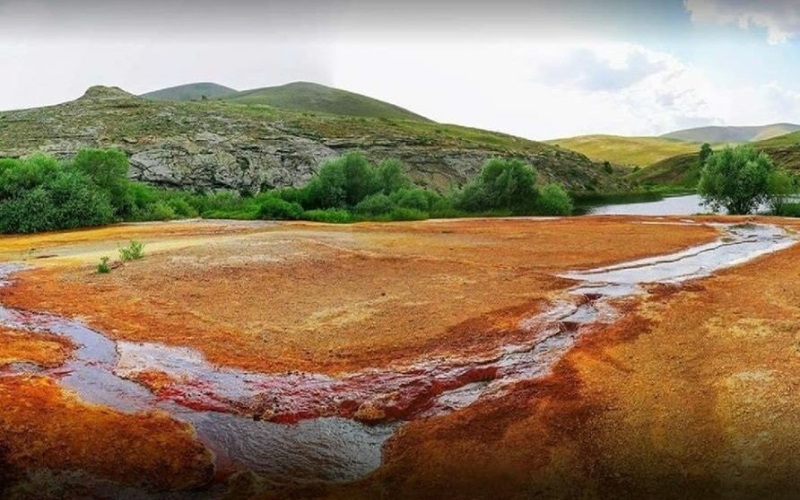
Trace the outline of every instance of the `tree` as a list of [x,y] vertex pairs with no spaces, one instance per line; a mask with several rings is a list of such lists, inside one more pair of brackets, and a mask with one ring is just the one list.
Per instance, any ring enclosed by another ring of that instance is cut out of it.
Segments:
[[130,215],[133,208],[132,200],[129,192],[130,182],[128,178],[129,164],[126,154],[122,151],[117,149],[109,149],[81,148],[72,161],[72,166],[85,174],[102,190],[108,193],[109,199],[117,217],[121,218]]
[[703,143],[701,147],[699,154],[698,163],[701,168],[704,166],[708,158],[713,154],[713,150],[709,143]]
[[773,214],[780,215],[783,213],[788,197],[797,191],[794,177],[782,170],[775,170],[770,175],[768,181],[768,188],[770,208]]
[[702,170],[698,189],[706,204],[714,210],[725,208],[729,214],[737,215],[750,213],[762,203],[768,200],[769,192],[769,179],[774,169],[772,161],[765,153],[756,151],[751,145],[741,145],[734,147],[728,147],[713,153],[708,157]]
[[551,183],[547,185],[542,189],[537,202],[537,214],[542,215],[568,215],[572,214],[574,208],[572,200],[569,195],[560,185]]
[[536,186],[536,173],[531,166],[518,159],[509,159],[495,158],[487,161],[475,181],[466,187],[463,193],[462,206],[469,210],[506,210],[516,213],[529,213],[534,206],[538,193]]
[[349,153],[338,158],[325,162],[317,175],[307,187],[308,202],[311,208],[350,208],[355,206],[363,199],[379,190],[376,180],[376,172],[364,156],[358,153]]

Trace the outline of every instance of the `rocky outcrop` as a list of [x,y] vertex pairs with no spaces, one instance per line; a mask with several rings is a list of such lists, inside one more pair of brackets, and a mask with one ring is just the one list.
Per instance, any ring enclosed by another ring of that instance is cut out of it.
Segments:
[[56,106],[0,113],[0,156],[22,156],[39,150],[68,158],[82,146],[122,148],[130,157],[132,178],[157,185],[204,190],[226,189],[253,192],[268,188],[305,185],[325,160],[351,150],[359,149],[373,159],[398,158],[406,164],[412,177],[420,183],[440,188],[453,184],[461,184],[476,174],[487,159],[498,156],[522,157],[537,168],[543,181],[557,181],[574,190],[599,189],[621,189],[620,181],[579,153],[504,135],[452,126],[416,122],[292,113],[262,106],[248,106],[217,102],[160,102],[138,98],[118,88],[92,87],[78,100]]

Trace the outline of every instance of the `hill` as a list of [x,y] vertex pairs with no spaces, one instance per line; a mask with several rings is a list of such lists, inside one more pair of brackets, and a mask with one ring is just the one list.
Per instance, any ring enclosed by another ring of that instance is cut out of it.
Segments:
[[201,189],[233,189],[250,192],[273,187],[304,185],[319,168],[321,162],[350,150],[361,150],[372,159],[397,158],[405,163],[412,178],[420,184],[443,189],[452,184],[462,184],[475,175],[487,159],[494,157],[519,157],[535,166],[542,182],[557,182],[574,191],[592,190],[607,191],[624,189],[625,185],[618,175],[578,153],[537,142],[494,132],[429,122],[294,112],[272,107],[245,105],[219,100],[191,101],[163,101],[138,98],[118,89],[94,87],[79,99],[61,105],[0,113],[0,156],[16,157],[43,150],[65,158],[84,146],[104,147],[119,146],[129,155],[133,178],[157,185]]
[[223,97],[227,101],[240,104],[268,105],[277,108],[291,111],[320,113],[375,118],[402,119],[424,121],[431,121],[426,118],[398,106],[355,93],[318,84],[305,82],[295,82],[286,85],[250,90]]
[[[697,153],[677,156],[663,160],[631,174],[627,178],[631,183],[648,184],[646,183],[671,185],[685,187],[695,187],[699,180],[700,172],[697,160]],[[754,147],[768,154],[778,168],[800,174],[800,132],[796,132],[753,143]]]
[[147,99],[158,100],[183,101],[188,101],[217,98],[226,96],[237,93],[237,90],[219,84],[208,82],[198,82],[162,89],[146,93],[139,96]]
[[702,127],[677,131],[659,136],[663,138],[698,143],[735,143],[754,142],[766,140],[793,132],[800,131],[800,125],[784,123],[759,126],[746,126],[742,127],[732,126],[727,127],[721,126]]
[[602,162],[607,161],[613,164],[624,166],[646,166],[677,155],[699,151],[701,144],[690,143],[669,139],[653,137],[635,137],[604,135],[589,135],[545,141],[549,144],[557,145],[583,154],[593,160]]

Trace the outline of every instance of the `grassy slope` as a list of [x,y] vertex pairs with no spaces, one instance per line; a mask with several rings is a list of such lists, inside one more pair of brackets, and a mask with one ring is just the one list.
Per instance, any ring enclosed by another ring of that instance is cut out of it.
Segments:
[[690,143],[654,137],[631,137],[607,135],[588,135],[547,141],[547,143],[557,145],[583,154],[596,161],[605,161],[624,166],[646,166],[673,156],[699,151],[700,144]]
[[199,101],[160,101],[137,98],[118,89],[96,88],[89,91],[90,99],[85,98],[55,106],[0,113],[0,156],[20,156],[41,148],[59,154],[75,150],[79,145],[88,144],[101,147],[118,146],[130,151],[141,150],[164,141],[180,142],[201,132],[219,133],[245,143],[269,141],[282,136],[294,136],[324,143],[337,150],[372,148],[380,155],[401,157],[409,166],[412,176],[443,188],[457,174],[446,159],[452,156],[463,158],[487,153],[502,156],[536,157],[535,166],[546,180],[558,182],[576,189],[620,190],[619,177],[609,174],[580,154],[538,142],[495,132],[430,122],[292,112],[263,105],[242,105],[219,100]]
[[223,97],[232,94],[237,93],[237,90],[221,85],[215,83],[205,82],[199,82],[162,89],[146,93],[139,96],[147,99],[158,100],[183,101],[199,100],[205,97],[209,99]]
[[[628,176],[631,182],[673,185],[685,187],[694,187],[699,179],[699,169],[697,165],[697,154],[690,154],[686,155],[680,155],[658,162]],[[777,167],[800,174],[800,132],[796,132],[753,143],[754,147],[768,154],[772,159]]]
[[292,111],[311,112],[363,117],[431,121],[426,118],[402,108],[382,101],[358,94],[317,84],[304,82],[295,82],[283,86],[263,88],[240,92],[232,96],[224,97],[224,100],[240,104],[263,104],[278,108]]
[[706,142],[714,144],[729,143],[755,142],[768,139],[800,130],[800,125],[783,123],[762,126],[740,127],[726,127],[718,126],[689,129],[672,132],[661,136],[663,138],[700,143]]

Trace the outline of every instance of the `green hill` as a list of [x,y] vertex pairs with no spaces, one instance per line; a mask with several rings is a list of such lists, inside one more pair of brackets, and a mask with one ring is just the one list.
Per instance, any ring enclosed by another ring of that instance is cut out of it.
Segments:
[[755,142],[769,139],[794,132],[800,131],[800,125],[784,123],[759,126],[746,126],[742,127],[732,126],[716,126],[696,128],[677,131],[662,135],[661,138],[698,143],[734,143]]
[[552,140],[545,142],[579,152],[596,161],[605,161],[622,166],[646,166],[677,155],[699,151],[701,145],[692,143],[654,137],[635,137],[604,135],[588,135],[575,137]]
[[352,150],[360,150],[373,160],[396,158],[404,162],[412,179],[421,184],[442,189],[462,184],[475,175],[487,159],[494,157],[518,157],[530,163],[540,172],[540,182],[559,182],[572,191],[619,191],[627,187],[618,174],[576,152],[513,136],[482,130],[423,121],[345,116],[322,113],[296,112],[268,106],[247,105],[221,100],[187,101],[166,101],[138,98],[118,89],[93,86],[81,99],[54,106],[0,113],[0,156],[18,157],[40,150],[67,157],[83,146],[104,147],[119,146],[129,155],[134,178],[157,185],[203,190],[226,189],[255,192],[265,188],[303,185],[316,173],[322,161]]
[[199,82],[162,89],[146,93],[139,96],[147,99],[158,100],[181,101],[190,101],[206,99],[218,98],[237,93],[237,90],[219,84],[208,82]]
[[223,98],[227,101],[240,104],[260,104],[291,111],[323,113],[374,118],[401,119],[424,121],[431,121],[426,118],[400,107],[362,95],[318,84],[305,82],[295,82],[286,85],[243,91]]
[[[700,173],[697,161],[698,153],[693,154],[680,155],[663,160],[631,174],[627,178],[631,183],[648,184],[646,183],[687,187],[695,187],[699,179]],[[754,147],[768,154],[778,168],[800,174],[800,132],[796,132],[753,143]]]

